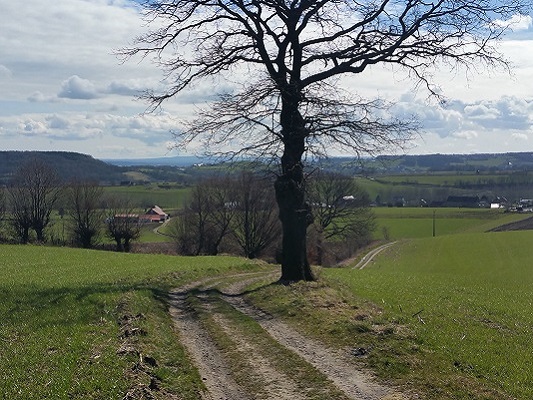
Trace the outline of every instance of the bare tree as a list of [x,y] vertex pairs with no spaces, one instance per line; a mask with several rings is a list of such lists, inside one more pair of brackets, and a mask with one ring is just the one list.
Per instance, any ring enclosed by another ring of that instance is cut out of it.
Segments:
[[100,206],[103,190],[96,182],[84,181],[86,182],[74,182],[70,183],[66,191],[67,212],[71,220],[71,228],[74,242],[79,246],[86,248],[92,248],[97,242],[102,227],[103,217],[103,213]]
[[431,73],[437,65],[461,66],[477,69],[509,66],[494,46],[510,26],[512,17],[526,12],[530,5],[529,0],[438,0],[434,1],[418,0],[400,1],[380,0],[357,1],[347,0],[269,0],[265,1],[219,0],[146,0],[143,4],[147,19],[154,28],[138,39],[134,47],[121,51],[124,56],[150,56],[166,70],[168,87],[161,93],[150,92],[145,95],[154,108],[201,81],[215,78],[238,81],[233,92],[224,93],[185,130],[176,136],[181,144],[199,140],[216,151],[230,144],[238,147],[237,153],[254,151],[278,156],[282,167],[275,186],[283,232],[282,281],[314,280],[306,255],[306,231],[313,218],[305,197],[303,163],[305,152],[336,149],[358,154],[375,152],[386,147],[400,144],[417,129],[413,121],[385,117],[388,104],[377,100],[365,100],[342,89],[342,75],[366,73],[373,65],[387,65],[406,70],[413,79],[437,95],[438,89],[433,86]]
[[50,166],[41,160],[35,159],[20,167],[14,175],[8,188],[9,195],[13,214],[12,219],[12,224],[21,242],[27,243],[29,239],[29,232],[32,228],[35,232],[37,241],[41,242],[45,242],[44,232],[51,222],[51,213],[55,204],[58,201],[61,191],[60,181],[56,171]]
[[245,256],[252,259],[258,257],[262,251],[274,242],[279,236],[281,232],[279,221],[277,217],[277,209],[274,195],[268,183],[264,180],[250,172],[242,172],[236,183],[236,187],[234,201],[235,212],[233,233],[236,240],[243,251]]
[[25,244],[29,242],[30,234],[30,230],[32,225],[30,200],[25,189],[18,185],[9,185],[8,191],[11,208],[11,213],[10,224],[16,237],[21,243]]
[[142,223],[134,207],[130,204],[128,200],[116,197],[113,197],[107,200],[106,209],[106,228],[108,237],[115,241],[117,251],[122,251],[129,252],[131,248],[131,242],[139,238],[141,231]]
[[317,263],[321,265],[323,261],[325,242],[332,240],[347,243],[355,242],[357,244],[368,241],[375,226],[374,216],[369,206],[370,200],[367,193],[358,186],[353,178],[335,173],[322,173],[316,172],[308,182],[308,198],[313,207],[314,220],[313,225],[317,233],[316,244]]
[[217,255],[223,239],[231,232],[231,224],[234,214],[234,208],[231,204],[233,200],[233,186],[228,177],[209,179],[199,183],[193,190],[187,205],[178,217],[174,219],[173,228],[173,234],[177,241],[180,252],[184,254],[197,255],[202,254]]

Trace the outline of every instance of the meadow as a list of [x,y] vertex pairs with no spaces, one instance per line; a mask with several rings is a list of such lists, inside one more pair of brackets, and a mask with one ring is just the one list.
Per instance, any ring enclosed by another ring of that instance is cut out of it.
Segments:
[[[422,395],[423,399],[528,399],[533,391],[533,369],[530,339],[533,327],[533,270],[531,266],[533,233],[529,231],[486,233],[489,228],[529,216],[490,210],[408,208],[375,208],[378,227],[377,238],[386,230],[389,240],[398,241],[364,269],[338,268],[319,269],[320,282],[288,286],[274,285],[258,288],[249,295],[260,306],[334,345],[364,350],[365,355],[361,360],[382,378]],[[21,399],[115,399],[122,398],[131,386],[132,377],[126,372],[134,370],[140,356],[135,352],[120,352],[125,333],[121,323],[134,319],[143,334],[135,338],[137,349],[159,361],[153,373],[185,400],[198,399],[204,384],[180,346],[165,305],[167,289],[202,277],[268,268],[237,257],[178,257],[158,255],[131,254],[39,246],[0,245],[0,279],[0,398]],[[432,237],[433,219],[436,227],[436,237]]]
[[135,207],[146,208],[157,205],[163,208],[166,212],[171,214],[183,207],[190,193],[191,189],[177,186],[157,184],[152,184],[148,185],[128,186],[112,186],[104,187],[104,195],[121,197],[129,199]]
[[131,383],[125,373],[138,362],[138,354],[117,355],[125,334],[119,330],[121,321],[132,316],[142,316],[141,327],[143,331],[140,346],[160,363],[155,373],[166,378],[167,385],[179,387],[184,399],[195,399],[203,384],[180,348],[162,299],[169,287],[207,275],[213,275],[255,268],[247,260],[229,257],[200,257],[194,258],[116,253],[63,248],[1,245],[0,280],[0,398],[13,399],[118,399],[123,397]]
[[[427,398],[510,398],[529,399],[533,392],[533,356],[530,341],[533,327],[533,269],[531,265],[533,231],[461,234],[409,240],[398,243],[379,256],[371,266],[362,270],[330,269],[324,271],[325,275],[365,301],[371,301],[382,309],[387,320],[396,322],[396,329],[409,329],[415,339],[416,348],[405,361],[409,366],[402,374],[405,380],[415,382],[427,390]],[[379,364],[384,362],[377,357],[372,362]],[[498,394],[490,395],[492,389]]]
[[498,226],[526,218],[530,215],[515,213],[505,213],[501,210],[476,209],[443,208],[377,207],[372,209],[376,217],[377,227],[374,237],[378,239],[395,240],[405,238],[417,238],[433,236],[433,232],[437,236],[461,233],[485,232]]

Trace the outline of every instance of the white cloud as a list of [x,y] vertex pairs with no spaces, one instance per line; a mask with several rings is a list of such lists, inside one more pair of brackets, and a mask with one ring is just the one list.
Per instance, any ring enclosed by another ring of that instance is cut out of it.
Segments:
[[62,98],[77,99],[89,100],[90,99],[95,99],[99,97],[99,95],[95,86],[92,82],[86,79],[81,78],[76,75],[72,76],[62,83],[60,92],[58,93],[58,97]]
[[57,102],[58,100],[56,96],[48,96],[39,91],[35,91],[29,96],[28,96],[27,100],[31,103],[40,103],[53,102]]
[[498,19],[492,22],[496,25],[500,27],[508,27],[512,30],[516,32],[517,31],[523,31],[527,30],[531,27],[533,22],[533,18],[529,15],[521,15],[513,15],[510,19],[506,20],[502,20]]
[[0,117],[0,124],[3,128],[2,135],[19,135],[19,137],[37,137],[63,141],[84,141],[97,138],[106,138],[119,140],[126,139],[135,141],[144,146],[160,146],[161,151],[166,151],[168,142],[171,137],[170,131],[180,129],[179,125],[169,114],[151,115],[140,115],[126,116],[104,113],[67,113],[63,114],[31,114],[14,117]]
[[[140,116],[148,105],[133,99],[145,89],[161,89],[163,73],[147,60],[139,64],[136,59],[122,65],[113,53],[115,49],[127,46],[145,28],[134,2],[130,0],[27,0],[2,2],[0,17],[0,80],[1,84],[0,145],[3,149],[53,149],[79,151],[101,157],[162,155],[166,153],[168,142],[172,143],[170,131],[180,129],[174,118],[187,118],[194,104],[212,101],[215,90],[233,91],[232,85],[221,81],[204,82],[163,105],[167,113]],[[442,86],[444,94],[452,99],[445,107],[419,100],[414,93],[400,98],[412,86],[405,73],[390,68],[372,67],[365,73],[345,80],[347,89],[370,98],[377,96],[399,101],[395,110],[400,116],[418,115],[425,129],[423,141],[419,141],[419,151],[461,152],[468,149],[521,150],[527,137],[533,134],[532,124],[533,118],[530,84],[533,74],[533,37],[525,31],[532,26],[531,16],[515,16],[507,20],[494,23],[510,25],[515,32],[520,31],[520,40],[502,40],[502,50],[516,65],[514,79],[505,74],[494,74],[490,77],[476,76],[467,83],[459,72],[456,76],[436,71],[436,83]],[[509,141],[508,147],[503,147],[501,137]]]
[[475,139],[479,137],[479,133],[476,131],[463,130],[461,131],[451,133],[451,137],[459,139],[467,140],[471,140]]
[[516,132],[511,135],[511,137],[514,139],[522,141],[527,141],[529,140],[529,136],[525,133],[518,133]]

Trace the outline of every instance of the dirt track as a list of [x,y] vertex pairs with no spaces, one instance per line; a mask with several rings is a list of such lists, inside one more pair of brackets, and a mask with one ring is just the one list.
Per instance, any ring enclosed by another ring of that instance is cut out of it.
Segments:
[[[192,283],[184,287],[173,290],[170,297],[170,311],[183,343],[197,367],[207,388],[204,399],[214,400],[281,399],[294,400],[317,399],[400,400],[408,398],[388,388],[375,382],[370,374],[359,369],[348,351],[340,352],[330,349],[298,332],[281,321],[250,305],[242,294],[250,284],[267,279],[272,283],[276,278],[270,273],[237,275],[222,279],[213,279]],[[230,307],[232,313],[245,316],[263,328],[243,331],[228,314],[220,311],[220,307]],[[231,345],[222,350],[212,336],[213,328],[230,339]],[[302,366],[289,372],[280,365],[280,359]],[[301,368],[314,371],[304,375],[297,373]],[[204,323],[210,320],[209,327]]]

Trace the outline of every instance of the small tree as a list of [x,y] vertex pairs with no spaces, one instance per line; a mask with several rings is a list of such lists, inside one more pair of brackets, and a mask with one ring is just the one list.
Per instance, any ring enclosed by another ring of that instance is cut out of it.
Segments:
[[11,215],[10,224],[14,234],[19,241],[24,244],[29,243],[30,231],[32,225],[31,212],[31,206],[29,197],[27,195],[27,190],[19,185],[13,185],[8,188],[9,198],[11,206]]
[[8,189],[12,210],[12,225],[17,235],[23,244],[29,242],[29,232],[31,228],[35,231],[37,241],[41,242],[45,242],[44,232],[51,222],[50,216],[54,206],[60,197],[61,191],[60,180],[55,170],[43,161],[34,159],[19,168],[12,179]]
[[106,224],[108,237],[115,241],[117,251],[122,251],[129,252],[131,248],[131,242],[139,238],[141,230],[142,223],[135,211],[134,207],[126,200],[117,198],[112,198],[108,200],[106,208]]
[[275,197],[268,182],[249,172],[243,172],[239,178],[235,181],[235,199],[234,206],[236,209],[233,232],[235,239],[243,251],[245,256],[252,259],[258,257],[262,251],[274,242],[281,235],[281,228],[277,214],[277,210]]
[[318,264],[322,264],[324,259],[325,242],[332,241],[358,246],[368,241],[375,227],[374,216],[369,206],[370,202],[368,195],[356,183],[354,179],[340,174],[328,173],[316,173],[308,183],[308,197],[313,207],[314,219],[313,226],[317,234],[315,246]]
[[84,181],[86,182],[72,182],[68,187],[66,191],[67,212],[71,220],[71,229],[74,243],[84,248],[91,248],[95,246],[98,240],[102,224],[103,216],[100,204],[103,193],[103,189],[95,182]]
[[179,216],[174,219],[173,228],[180,252],[184,254],[195,255],[204,254],[217,255],[222,241],[230,232],[234,211],[231,205],[233,199],[231,182],[228,177],[219,179],[209,179],[198,184],[193,190],[188,203]]

